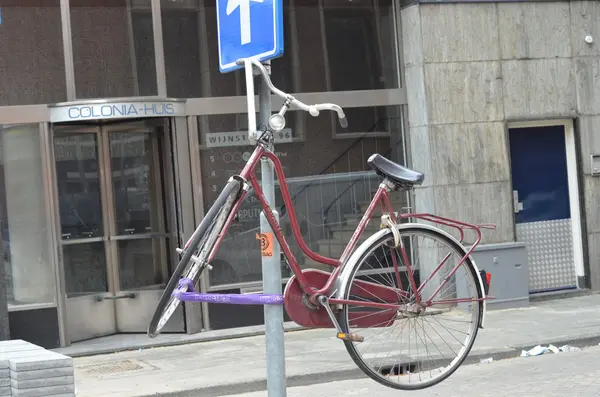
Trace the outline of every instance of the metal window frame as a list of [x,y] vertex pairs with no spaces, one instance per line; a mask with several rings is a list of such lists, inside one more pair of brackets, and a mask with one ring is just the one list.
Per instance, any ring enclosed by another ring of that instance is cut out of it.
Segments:
[[48,264],[52,272],[54,280],[54,293],[51,301],[22,304],[7,304],[9,312],[50,308],[56,308],[59,304],[58,285],[54,275],[56,270],[56,257],[54,247],[53,217],[52,219],[53,209],[51,199],[52,186],[48,178],[49,171],[47,165],[49,153],[47,142],[47,128],[45,123],[33,123],[14,123],[14,125],[23,125],[36,126],[40,145],[40,150],[38,154],[41,158],[41,168],[42,184],[44,203],[44,213],[46,228],[45,232],[48,246]]

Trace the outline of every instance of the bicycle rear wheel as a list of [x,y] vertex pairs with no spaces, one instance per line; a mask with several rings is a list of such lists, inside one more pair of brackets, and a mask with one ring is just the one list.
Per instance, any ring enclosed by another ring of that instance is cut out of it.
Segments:
[[[233,208],[241,190],[241,182],[235,179],[231,179],[222,191],[194,233],[191,243],[183,252],[183,256],[176,267],[160,299],[148,328],[147,335],[152,338],[158,336],[181,302],[178,298],[174,297],[173,293],[177,287],[182,276],[193,281],[194,285],[197,283],[205,267],[191,259],[193,255],[204,261],[208,258],[215,244],[218,234],[222,229]],[[181,289],[187,292],[187,285]]]
[[[355,334],[364,338],[361,342],[344,340],[346,348],[355,363],[369,377],[386,386],[401,390],[423,389],[435,385],[450,376],[462,363],[468,355],[476,338],[484,305],[480,300],[483,296],[475,267],[469,258],[462,262],[454,274],[449,275],[466,254],[465,250],[441,232],[416,225],[398,227],[406,255],[402,251],[402,247],[394,248],[394,239],[391,232],[384,233],[369,246],[350,272],[344,288],[344,298],[358,303],[344,306],[337,316],[343,332]],[[432,305],[424,308],[416,304],[415,296],[420,296],[421,303],[425,303],[447,277],[447,282],[439,291],[432,301]],[[393,304],[395,308],[377,308],[370,306],[361,306],[361,302]],[[413,273],[417,292],[411,285],[405,257]]]

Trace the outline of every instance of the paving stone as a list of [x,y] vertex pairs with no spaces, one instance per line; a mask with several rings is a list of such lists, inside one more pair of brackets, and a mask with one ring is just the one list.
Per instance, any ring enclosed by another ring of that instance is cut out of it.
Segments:
[[11,373],[15,371],[19,372],[24,371],[39,370],[56,368],[61,367],[69,367],[73,366],[73,359],[56,353],[54,355],[46,354],[42,356],[24,356],[11,358],[10,365]]
[[22,389],[12,388],[12,397],[42,397],[53,396],[59,394],[64,394],[75,393],[75,389],[74,385],[62,385],[58,386],[53,386],[34,388]]
[[[452,376],[442,382],[427,389],[416,391],[398,391],[379,384],[369,379],[361,379],[287,388],[287,397],[358,396],[370,395],[380,397],[423,397],[427,396],[444,397],[547,397],[600,397],[600,347],[594,346],[581,351],[554,354],[550,353],[535,357],[517,358],[497,361],[488,364],[468,365],[461,366]],[[242,393],[231,397],[266,397],[266,392]]]
[[22,390],[22,389],[37,388],[45,387],[49,386],[53,386],[74,385],[74,376],[72,375],[70,376],[51,377],[49,378],[41,378],[25,380],[9,379],[11,380],[7,383],[14,388]]
[[11,380],[22,381],[32,380],[39,379],[46,379],[60,377],[73,376],[75,370],[70,366],[65,366],[67,367],[52,368],[36,370],[13,372],[11,376]]
[[[39,346],[25,341],[19,340],[15,340],[13,341],[2,341],[3,343],[0,343],[0,357],[2,357],[4,353],[9,352],[17,351],[38,350],[46,350]],[[5,343],[6,342],[15,342],[13,343]]]
[[[220,340],[174,346],[138,349],[117,353],[75,358],[75,381],[79,397],[140,397],[149,396],[189,397],[194,396],[213,397],[264,389],[266,368],[264,335],[229,339],[225,336]],[[550,343],[556,346],[586,343],[597,345],[600,341],[600,293],[572,298],[532,302],[528,308],[488,310],[484,329],[480,330],[469,358],[486,358],[493,354],[506,353],[517,356],[523,348],[529,349],[539,344],[546,345]],[[286,376],[288,386],[326,382],[363,376],[349,356],[342,342],[336,339],[334,330],[329,328],[285,333]],[[514,396],[551,397],[552,392],[534,394],[520,393],[517,386],[497,393],[494,384],[509,388],[513,378],[527,378],[530,374],[510,371],[511,363],[498,371],[498,382],[490,384],[485,371],[466,376],[469,366],[463,366],[446,381],[438,386],[418,393],[391,391],[368,379],[363,383],[352,384],[338,383],[338,388],[316,384],[308,396],[357,396],[371,395],[379,397],[395,396],[448,397],[495,397]],[[568,379],[579,371],[550,366],[544,370],[549,378],[560,377],[563,386],[589,382],[589,373],[585,371],[581,381]],[[166,334],[151,341],[157,345],[166,340],[182,340],[187,336]],[[599,364],[591,367],[599,383],[594,393],[600,393],[600,353],[594,358]],[[110,353],[108,341],[115,339],[107,337],[93,343],[105,353]],[[448,384],[458,388],[464,382],[469,392],[464,395],[441,387]],[[94,369],[104,365],[108,367],[127,367],[128,371],[99,371]],[[523,360],[523,365],[535,367],[538,358],[544,360],[546,356]],[[558,361],[569,359],[571,352],[554,356]],[[291,386],[287,397],[303,396]],[[121,335],[122,340],[117,350],[122,349],[127,339]],[[253,395],[257,397],[267,397],[266,390]],[[588,394],[570,394],[570,397],[587,397]],[[540,378],[529,379],[534,385]],[[495,363],[479,368],[491,368]],[[512,374],[505,377],[504,372]]]

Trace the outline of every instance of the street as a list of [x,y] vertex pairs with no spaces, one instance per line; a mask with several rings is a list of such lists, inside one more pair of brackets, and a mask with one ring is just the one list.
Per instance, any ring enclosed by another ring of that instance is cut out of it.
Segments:
[[[538,394],[542,397],[555,395],[583,397],[595,394],[600,386],[594,388],[593,380],[600,377],[600,295],[594,294],[585,296],[530,303],[530,307],[515,309],[491,310],[468,358],[473,364],[492,356],[497,360],[511,356],[515,359],[477,366],[463,365],[446,381],[424,391],[410,392],[389,389],[369,379],[349,380],[363,376],[349,356],[345,348],[327,328],[290,332],[285,334],[286,373],[290,396],[322,396],[334,397],[369,392],[378,396],[510,396]],[[139,349],[110,353],[111,348],[117,352],[125,341],[115,336],[56,350],[65,354],[90,354],[74,359],[76,388],[80,397],[190,397],[194,396],[215,397],[244,393],[249,397],[267,397],[265,379],[265,337],[261,335],[229,339],[224,337],[195,343],[186,336],[168,334],[158,341],[166,340],[177,345],[158,347],[150,344],[157,341],[135,336],[126,343]],[[567,344],[590,348],[582,352],[551,354],[527,358],[517,358],[522,349],[530,349],[539,344],[546,346],[550,343],[557,347]],[[577,374],[577,384],[564,380]],[[101,343],[104,354],[92,353]],[[588,387],[593,388],[587,395],[583,390]],[[567,394],[572,387],[579,392]]]
[[[449,378],[443,382],[428,389],[412,392],[389,389],[369,379],[335,382],[299,387],[288,388],[287,397],[375,396],[380,397],[397,396],[408,397],[425,396],[448,397],[487,397],[538,396],[543,397],[558,396],[581,397],[600,396],[600,346],[594,346],[576,352],[550,353],[534,357],[508,359],[485,364],[467,365],[462,366]],[[267,397],[265,391],[238,395],[235,397]]]

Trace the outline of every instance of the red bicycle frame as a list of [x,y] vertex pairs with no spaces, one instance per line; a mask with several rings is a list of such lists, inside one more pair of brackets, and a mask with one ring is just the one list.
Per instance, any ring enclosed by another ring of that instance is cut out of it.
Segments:
[[[282,250],[289,262],[292,272],[296,277],[303,292],[312,297],[322,294],[327,294],[342,268],[341,264],[345,262],[356,246],[377,205],[381,202],[382,210],[389,213],[392,221],[396,223],[396,216],[393,211],[385,183],[380,185],[339,260],[322,256],[312,251],[305,242],[301,233],[286,180],[281,162],[275,154],[267,150],[261,145],[257,145],[239,176],[249,182],[260,202],[267,219]],[[294,237],[303,253],[315,261],[335,267],[323,288],[317,289],[308,282],[288,244],[256,178],[255,169],[259,162],[263,158],[270,160],[273,164],[279,182],[284,203],[287,209]],[[409,214],[399,214],[398,219],[412,218],[418,218],[454,227],[460,230],[461,242],[464,236],[462,228],[474,229],[477,233],[477,241],[457,265],[446,279],[425,303],[430,306],[434,297],[448,280],[453,275],[479,242],[482,237],[478,227],[489,227],[489,225],[472,225],[429,214]],[[243,190],[235,204],[218,237],[214,247],[208,259],[209,264],[216,254],[238,210],[246,196],[248,190]],[[450,253],[418,289],[407,257],[406,250],[402,249],[403,257],[413,291],[421,291],[423,287],[441,267],[449,257]],[[357,304],[379,308],[397,308],[398,304],[343,300],[330,298],[329,303],[334,304]],[[399,288],[396,292],[404,295],[408,294],[401,288],[399,269],[395,255],[391,255]],[[417,303],[421,302],[418,292],[416,295]],[[465,299],[464,301],[472,301],[475,299]],[[462,301],[457,299],[452,302]],[[439,304],[444,302],[435,302]]]

